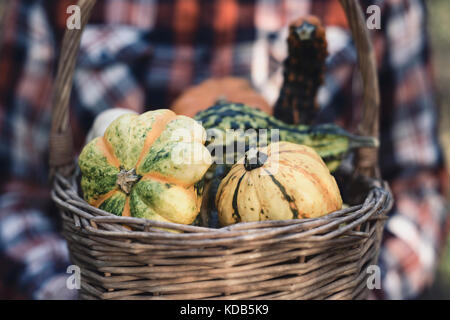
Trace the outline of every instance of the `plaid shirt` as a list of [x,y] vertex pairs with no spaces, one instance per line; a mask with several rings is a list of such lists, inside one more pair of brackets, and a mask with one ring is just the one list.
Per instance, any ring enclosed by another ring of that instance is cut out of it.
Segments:
[[[282,81],[282,62],[286,55],[287,24],[300,16],[311,13],[320,17],[326,26],[330,54],[327,60],[327,77],[319,95],[321,121],[333,121],[353,131],[361,116],[361,83],[355,71],[357,58],[344,15],[337,0],[254,0],[198,0],[168,1],[112,0],[98,2],[83,36],[70,104],[70,114],[76,149],[80,151],[86,133],[97,114],[107,108],[122,107],[142,112],[149,109],[168,107],[181,91],[210,77],[232,75],[247,77],[271,104],[275,101]],[[68,16],[65,9],[75,1],[35,1],[17,0],[8,2],[0,46],[0,169],[0,298],[75,298],[75,292],[65,290],[66,268],[70,264],[65,243],[58,232],[58,225],[53,222],[55,208],[50,204],[48,176],[48,140],[50,124],[50,99],[62,37]],[[380,256],[382,275],[382,298],[414,298],[432,281],[444,235],[446,213],[444,195],[445,170],[437,133],[438,115],[433,94],[434,90],[430,60],[429,39],[427,35],[425,0],[381,0],[377,1],[361,1],[364,8],[375,3],[381,7],[381,29],[372,32],[378,63],[382,98],[380,161],[383,177],[390,182],[397,201],[386,226],[386,232]]]

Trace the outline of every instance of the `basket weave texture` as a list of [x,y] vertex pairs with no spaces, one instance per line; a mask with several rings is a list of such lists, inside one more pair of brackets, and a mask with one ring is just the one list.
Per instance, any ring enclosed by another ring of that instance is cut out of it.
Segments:
[[[52,128],[50,140],[50,162],[53,181],[52,198],[59,208],[63,222],[63,234],[67,240],[72,261],[81,268],[81,283],[80,298],[85,299],[364,299],[367,295],[367,267],[377,262],[386,214],[392,206],[392,198],[386,183],[378,178],[377,149],[361,149],[357,155],[354,173],[344,173],[340,183],[341,191],[356,190],[356,204],[320,218],[242,223],[219,229],[182,225],[114,215],[89,205],[80,196],[77,180],[79,176],[73,161],[73,147],[68,120],[68,105],[76,59],[82,30],[67,30],[63,42],[52,107]],[[378,112],[379,96],[373,52],[360,7],[356,0],[341,0],[349,21],[357,50],[364,87],[365,112],[359,133],[378,137]],[[95,0],[80,0],[83,29],[86,24]]]

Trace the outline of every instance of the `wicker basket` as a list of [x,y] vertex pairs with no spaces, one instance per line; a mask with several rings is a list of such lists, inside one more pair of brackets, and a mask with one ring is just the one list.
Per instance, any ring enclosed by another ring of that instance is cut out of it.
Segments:
[[[116,216],[87,204],[79,195],[77,184],[77,171],[74,163],[72,139],[68,118],[68,104],[78,48],[82,30],[68,30],[65,34],[55,87],[52,110],[52,128],[50,140],[50,163],[53,180],[52,198],[59,208],[63,222],[63,233],[68,242],[72,262],[81,268],[81,284],[80,297],[84,299],[361,299],[367,296],[367,266],[376,264],[386,215],[392,204],[392,198],[386,183],[379,179],[376,149],[363,149],[357,151],[355,169],[351,174],[344,173],[338,178],[344,198],[355,205],[319,218],[311,219],[241,223],[224,228],[217,229],[158,222],[137,218]],[[356,0],[341,0],[348,18],[358,52],[360,68],[364,85],[365,111],[359,134],[378,136],[378,113],[379,97],[375,63],[361,8]],[[80,0],[83,29],[95,2],[91,0]],[[161,227],[182,232],[174,233],[162,231]]]

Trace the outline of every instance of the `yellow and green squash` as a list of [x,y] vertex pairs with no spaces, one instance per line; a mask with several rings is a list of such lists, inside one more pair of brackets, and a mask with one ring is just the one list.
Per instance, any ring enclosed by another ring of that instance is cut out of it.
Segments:
[[318,154],[310,147],[287,142],[277,142],[263,148],[252,149],[232,167],[230,171],[220,184],[216,197],[216,203],[220,225],[225,226],[240,222],[251,222],[267,220],[278,220],[308,218],[316,218],[340,209],[342,205],[342,200],[339,189],[334,178]]
[[201,179],[212,163],[212,159],[204,144],[206,136],[205,129],[193,119],[185,116],[179,116],[167,109],[145,112],[141,115],[126,114],[115,119],[108,127],[103,136],[95,138],[83,148],[78,161],[82,176],[81,183],[84,198],[89,204],[117,215],[145,218],[153,220],[186,224],[193,223],[200,209],[201,199]]

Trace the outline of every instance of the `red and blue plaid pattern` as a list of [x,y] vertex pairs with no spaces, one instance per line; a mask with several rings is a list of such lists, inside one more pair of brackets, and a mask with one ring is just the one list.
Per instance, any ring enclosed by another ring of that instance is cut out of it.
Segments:
[[[77,151],[82,147],[85,135],[97,114],[107,108],[122,107],[140,111],[167,107],[186,88],[208,78],[229,75],[245,77],[273,104],[282,81],[281,70],[286,53],[285,39],[289,22],[305,14],[315,14],[326,24],[330,55],[327,60],[327,76],[319,94],[321,109],[319,121],[334,121],[353,131],[361,116],[361,84],[356,69],[356,53],[338,0],[186,0],[180,1],[100,0],[83,35],[70,106],[70,116]],[[75,1],[38,1],[16,0],[8,3],[0,45],[0,194],[0,298],[34,298],[73,297],[75,293],[65,290],[66,268],[70,264],[65,243],[51,217],[55,209],[50,203],[48,177],[48,139],[50,124],[50,101],[59,50],[68,15],[65,9]],[[365,9],[369,4],[378,4],[383,12],[381,29],[372,32],[378,63],[382,96],[380,161],[383,177],[389,181],[397,202],[390,216],[380,257],[382,276],[381,298],[415,298],[432,281],[444,235],[446,212],[444,196],[445,169],[437,134],[438,112],[435,101],[425,4],[423,0],[360,1]]]

